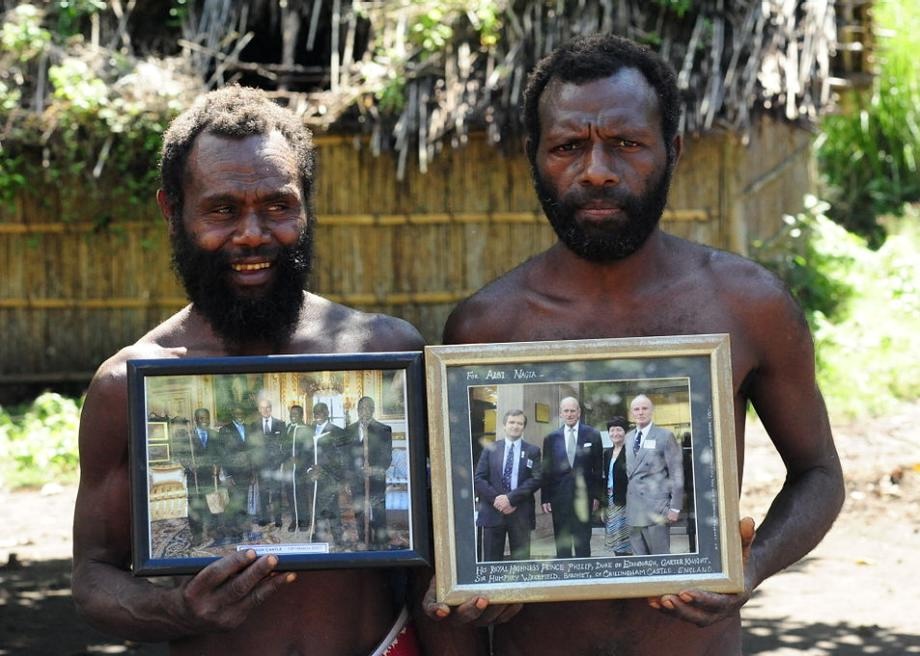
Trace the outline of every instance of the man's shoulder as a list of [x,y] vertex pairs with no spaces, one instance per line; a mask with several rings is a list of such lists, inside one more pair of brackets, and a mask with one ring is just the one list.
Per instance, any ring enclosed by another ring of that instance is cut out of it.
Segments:
[[306,293],[302,318],[297,337],[312,351],[339,352],[401,351],[422,350],[424,341],[417,329],[405,320],[385,314],[364,312],[335,302],[312,293]]
[[[528,273],[536,264],[538,256],[525,262],[490,282],[461,302],[452,310],[445,324],[443,333],[444,343],[484,343],[505,341],[510,329],[506,322],[519,322],[526,313],[528,301]],[[501,312],[496,312],[496,308],[501,308]]]
[[703,282],[712,290],[735,297],[745,298],[750,303],[783,299],[788,296],[784,284],[777,276],[761,265],[746,257],[724,250],[675,237],[678,250],[694,274],[701,276]]

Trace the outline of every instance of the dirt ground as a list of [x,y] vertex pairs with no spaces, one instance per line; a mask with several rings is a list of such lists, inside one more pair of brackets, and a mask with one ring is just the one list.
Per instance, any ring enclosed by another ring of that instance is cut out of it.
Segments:
[[[920,481],[919,403],[901,407],[886,417],[866,423],[836,426],[835,433],[847,477],[848,493],[844,511],[822,544],[803,560],[764,583],[744,609],[745,653],[762,656],[883,654],[888,655],[920,654],[920,587]],[[121,654],[166,655],[163,645],[139,645],[107,637],[86,626],[74,613],[70,590],[70,534],[75,488],[50,486],[42,492],[0,492],[0,516],[5,533],[0,538],[0,655],[71,656],[90,654]],[[762,430],[755,424],[748,431],[742,513],[761,519],[783,478],[782,464]]]

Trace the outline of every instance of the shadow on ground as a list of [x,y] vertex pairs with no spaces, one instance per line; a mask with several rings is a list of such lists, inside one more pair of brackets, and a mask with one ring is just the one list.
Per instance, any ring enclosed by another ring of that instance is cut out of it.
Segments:
[[[140,656],[167,656],[168,650],[165,645],[140,644],[112,638],[91,628],[76,615],[70,590],[71,559],[57,559],[20,564],[15,562],[0,568],[0,656],[86,656],[98,654],[128,654]],[[900,656],[920,653],[920,636],[897,633],[880,626],[862,626],[843,622],[835,624],[803,623],[787,618],[775,620],[759,618],[744,621],[744,653],[750,656],[773,654],[827,654],[835,656],[861,656],[866,653],[887,656]]]
[[70,590],[71,559],[57,559],[20,564],[15,561],[0,568],[0,656],[26,655],[31,656],[78,656],[98,654],[129,654],[147,656],[166,656],[169,650],[163,645],[138,644],[109,637],[91,628],[77,616]]
[[790,619],[772,620],[760,620],[744,621],[744,653],[749,656],[778,653],[825,654],[836,656],[861,656],[868,654],[891,656],[901,656],[909,654],[920,654],[920,636],[897,633],[883,627],[855,625],[843,622],[835,624],[817,623],[801,623]]

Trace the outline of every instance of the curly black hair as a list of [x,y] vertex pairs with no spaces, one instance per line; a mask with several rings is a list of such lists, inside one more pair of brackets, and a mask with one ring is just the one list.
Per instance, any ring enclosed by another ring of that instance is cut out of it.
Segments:
[[530,75],[524,94],[524,119],[528,138],[527,155],[533,167],[540,136],[539,113],[539,100],[548,83],[554,78],[567,83],[582,84],[611,76],[625,68],[635,68],[641,73],[656,92],[660,109],[662,133],[670,158],[673,140],[678,130],[681,109],[680,98],[674,71],[660,56],[628,39],[610,34],[598,34],[578,37],[562,45],[539,62]]
[[230,85],[200,97],[185,111],[174,119],[164,134],[160,165],[161,186],[172,209],[174,217],[181,217],[184,195],[184,176],[187,159],[197,136],[203,132],[215,135],[240,138],[255,135],[264,135],[276,130],[284,136],[295,152],[307,216],[312,216],[314,160],[315,153],[311,132],[295,114],[272,101],[262,89]]

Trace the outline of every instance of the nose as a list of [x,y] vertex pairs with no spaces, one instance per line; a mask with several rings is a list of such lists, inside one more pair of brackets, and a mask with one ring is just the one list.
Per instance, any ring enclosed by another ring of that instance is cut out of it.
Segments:
[[616,185],[621,181],[616,171],[616,164],[615,157],[602,141],[590,145],[585,154],[585,161],[581,179],[582,184],[596,186]]
[[234,243],[238,245],[252,246],[253,247],[268,243],[269,239],[269,234],[259,215],[256,211],[248,210],[241,213],[238,221],[237,230],[234,236]]

